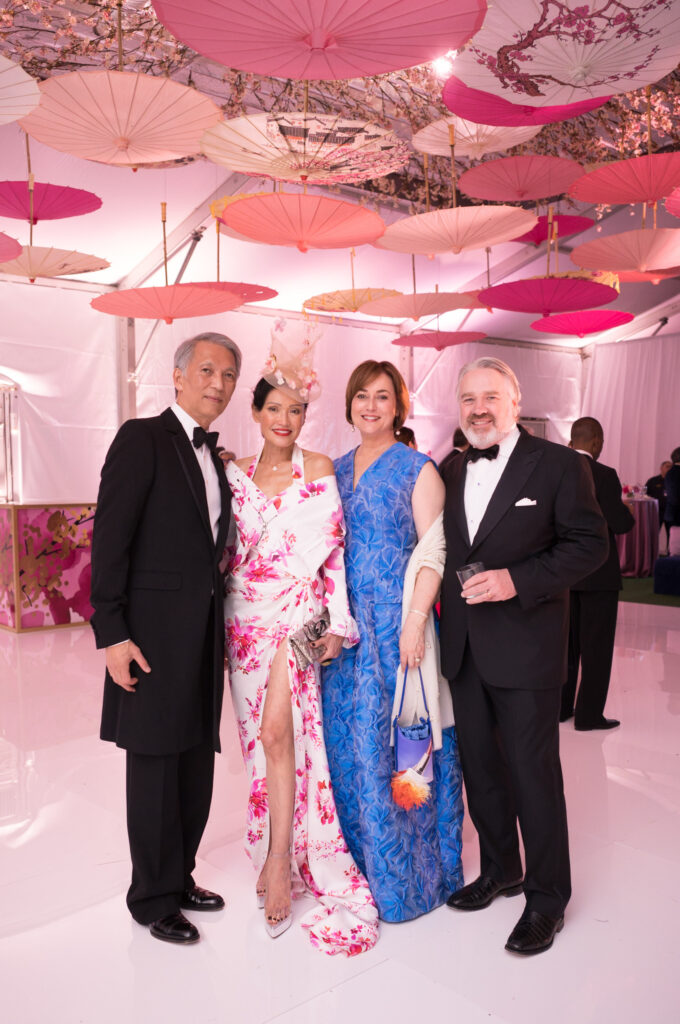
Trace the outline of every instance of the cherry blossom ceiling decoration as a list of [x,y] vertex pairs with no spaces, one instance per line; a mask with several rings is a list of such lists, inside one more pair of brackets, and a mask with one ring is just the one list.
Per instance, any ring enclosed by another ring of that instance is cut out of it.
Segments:
[[373,124],[330,115],[294,112],[251,115],[217,123],[206,131],[201,141],[201,151],[213,162],[246,174],[263,176],[287,182],[307,182],[321,184],[340,182],[351,183],[388,174],[403,167],[410,157],[410,146],[392,132]]
[[276,296],[276,291],[261,286],[228,282],[200,282],[128,289],[106,293],[93,299],[90,304],[94,309],[114,316],[161,320],[171,325],[175,319],[217,314],[238,308],[247,302],[259,301]]
[[49,247],[25,246],[17,257],[0,265],[0,272],[20,276],[26,277],[32,282],[39,277],[55,277],[73,275],[103,270],[110,266],[109,261],[76,251]]
[[537,224],[531,230],[516,238],[512,241],[530,243],[538,246],[547,240],[549,236],[552,238],[553,227],[556,226],[558,239],[562,239],[587,230],[595,225],[593,218],[572,215],[554,214],[551,219],[545,215],[539,216]]
[[576,180],[569,188],[569,194],[572,198],[585,202],[612,204],[637,203],[652,203],[671,195],[675,187],[680,186],[680,152],[645,155],[635,158],[611,162],[595,169]]
[[240,197],[227,203],[218,217],[226,226],[253,241],[276,245],[296,247],[303,253],[312,248],[330,249],[346,248],[376,241],[384,233],[385,225],[378,213],[361,206],[323,196],[280,192]]
[[567,274],[556,274],[507,282],[484,289],[479,294],[479,300],[487,306],[515,312],[538,313],[545,317],[555,312],[575,311],[605,305],[616,300],[618,292],[615,287],[577,275]]
[[302,80],[337,80],[384,73],[417,65],[462,47],[481,27],[486,11],[486,0],[429,0],[425,8],[411,0],[293,0],[194,0],[190,5],[180,0],[154,0],[153,7],[159,19],[180,42],[225,66],[269,76]]
[[680,50],[680,21],[675,0],[514,0],[491,5],[482,28],[456,60],[456,75],[469,86],[527,105],[568,104],[584,99],[628,92],[658,81],[676,67]]
[[496,206],[468,206],[451,209],[436,210],[403,218],[389,225],[377,243],[378,247],[394,251],[426,255],[447,252],[460,253],[464,251],[485,248],[508,241],[534,227],[537,220],[535,214],[517,207],[500,205]]
[[586,269],[596,269],[613,272],[624,271],[637,271],[642,272],[662,270],[680,265],[680,228],[660,228],[658,229],[639,229],[602,237],[575,247],[571,253],[571,259],[576,265]]
[[482,341],[488,336],[484,333],[471,331],[457,331],[451,332],[433,331],[431,332],[416,332],[393,339],[392,344],[396,346],[407,347],[433,348],[441,352],[446,348],[467,343]]
[[570,104],[533,106],[512,102],[508,99],[468,86],[456,76],[452,76],[445,84],[442,96],[443,102],[455,114],[472,122],[490,126],[534,126],[539,128],[545,125],[570,119],[588,113],[604,104],[611,97],[590,98]]
[[535,155],[523,155],[503,158],[487,161],[463,173],[460,177],[458,183],[461,192],[478,199],[512,202],[543,199],[562,195],[573,181],[582,175],[583,169],[577,162],[568,159]]
[[212,101],[195,90],[164,78],[157,78],[126,71],[77,71],[53,77],[41,84],[41,105],[21,121],[21,126],[36,140],[63,152],[94,161],[130,167],[176,158],[199,152],[202,133],[220,119],[220,110]]
[[360,308],[360,312],[366,315],[401,319],[406,318],[416,320],[424,316],[435,315],[456,309],[469,309],[484,308],[484,304],[478,301],[476,292],[449,293],[436,291],[437,292],[405,294],[375,299],[365,303]]
[[[420,152],[451,157],[451,138],[453,138],[456,156],[477,159],[490,153],[501,152],[529,141],[536,136],[541,129],[540,125],[525,127],[497,127],[478,124],[453,116],[440,119],[420,130],[412,138],[413,147]],[[452,126],[453,133],[449,132]]]
[[[44,220],[60,219],[87,214],[101,208],[102,200],[92,192],[67,186],[21,180],[16,181],[0,181],[0,216],[26,220],[35,224]],[[31,200],[31,190],[34,194]]]
[[0,263],[15,259],[21,254],[23,247],[19,241],[4,233],[0,233]]
[[40,91],[38,83],[24,71],[19,64],[0,56],[0,125],[10,123],[23,117],[32,111],[40,101]]
[[581,338],[587,335],[598,333],[623,325],[632,321],[635,317],[632,313],[616,310],[595,310],[580,311],[561,313],[545,317],[532,323],[532,329],[544,333],[577,336]]
[[311,311],[337,313],[353,313],[358,311],[363,304],[376,299],[398,296],[402,293],[396,290],[390,289],[363,287],[325,292],[311,297],[303,301],[303,308]]

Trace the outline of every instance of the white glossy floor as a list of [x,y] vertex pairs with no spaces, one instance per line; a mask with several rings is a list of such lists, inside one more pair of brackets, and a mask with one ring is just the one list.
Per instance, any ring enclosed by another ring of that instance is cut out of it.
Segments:
[[[5,1024],[158,1024],[211,1024],[276,1021],[282,1024],[453,1021],[463,1024],[640,1024],[673,1024],[680,1019],[680,727],[680,609],[626,604],[620,606],[618,640],[608,713],[622,719],[622,728],[608,733],[575,733],[570,724],[561,727],[571,834],[574,892],[565,927],[548,954],[522,960],[505,953],[502,946],[522,908],[522,899],[500,899],[484,912],[465,915],[443,908],[413,923],[384,927],[375,951],[349,960],[327,957],[311,948],[297,926],[273,943],[264,933],[253,899],[253,877],[241,845],[244,781],[231,718],[223,726],[226,755],[219,758],[212,816],[201,851],[198,881],[225,894],[229,908],[217,915],[192,915],[204,937],[195,947],[175,947],[155,941],[129,918],[123,900],[129,868],[124,822],[123,753],[97,740],[102,665],[87,627],[21,636],[0,633],[0,1017]],[[475,836],[468,824],[464,856],[467,878],[477,875]]]

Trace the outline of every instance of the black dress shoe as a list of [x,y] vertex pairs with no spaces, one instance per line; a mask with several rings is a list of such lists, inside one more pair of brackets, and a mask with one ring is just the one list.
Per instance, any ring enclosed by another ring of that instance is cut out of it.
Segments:
[[164,941],[182,944],[196,943],[200,937],[198,930],[192,923],[188,921],[180,911],[163,917],[150,924],[150,932],[156,938]]
[[195,886],[191,889],[184,890],[181,897],[180,905],[182,909],[201,911],[215,911],[222,910],[225,906],[225,901],[220,895],[197,886]]
[[454,893],[447,900],[447,906],[460,910],[471,911],[485,909],[499,894],[508,897],[519,894],[522,890],[522,879],[510,882],[500,882],[487,876],[481,875],[475,880]]
[[562,930],[564,923],[564,917],[562,916],[556,918],[544,915],[535,911],[525,910],[506,942],[505,949],[511,952],[522,955],[534,955],[547,950],[552,946],[555,934]]
[[603,716],[597,723],[589,725],[577,724],[576,721],[574,727],[576,731],[610,730],[617,727],[621,724],[619,720],[606,718]]

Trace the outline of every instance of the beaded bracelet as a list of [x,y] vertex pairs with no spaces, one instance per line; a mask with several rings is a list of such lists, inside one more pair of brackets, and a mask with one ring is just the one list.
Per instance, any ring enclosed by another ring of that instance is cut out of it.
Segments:
[[429,614],[414,608],[410,608],[408,613],[412,613],[422,617],[425,619],[429,619]]

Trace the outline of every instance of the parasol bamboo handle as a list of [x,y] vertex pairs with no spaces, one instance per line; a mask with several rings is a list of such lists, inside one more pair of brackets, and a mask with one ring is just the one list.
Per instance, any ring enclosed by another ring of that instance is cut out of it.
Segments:
[[168,286],[167,252],[166,223],[166,219],[167,203],[163,201],[161,203],[161,213],[163,242],[163,255],[164,265],[165,285]]
[[220,280],[220,222],[216,217],[215,222],[217,236],[216,253],[216,279],[219,284]]
[[451,171],[452,193],[452,204],[453,208],[457,208],[457,181],[455,163],[455,123],[449,123],[448,128],[449,142],[451,153]]
[[122,0],[118,0],[117,5],[117,35],[118,53],[119,71],[124,71],[123,43],[122,28]]
[[430,199],[429,176],[429,162],[428,153],[423,153],[423,162],[425,185],[426,207],[426,211],[430,213]]

